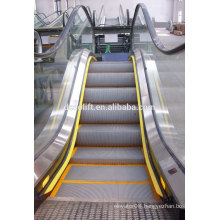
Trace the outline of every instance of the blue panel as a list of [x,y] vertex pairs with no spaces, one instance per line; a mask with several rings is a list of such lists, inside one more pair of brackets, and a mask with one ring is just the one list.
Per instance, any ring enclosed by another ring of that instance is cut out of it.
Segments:
[[102,61],[128,61],[128,53],[103,53],[102,56]]

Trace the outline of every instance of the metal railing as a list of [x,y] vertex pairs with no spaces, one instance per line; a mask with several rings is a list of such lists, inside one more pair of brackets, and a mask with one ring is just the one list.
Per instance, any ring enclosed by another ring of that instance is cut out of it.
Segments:
[[134,27],[137,17],[139,10],[142,10],[147,27],[148,30],[152,40],[154,44],[157,48],[157,49],[166,54],[172,54],[184,49],[185,49],[185,43],[182,44],[172,49],[167,49],[160,40],[157,34],[155,29],[148,11],[146,7],[143,3],[141,3],[137,5],[135,11],[132,23],[131,38],[131,45],[133,50],[134,32]]
[[44,53],[34,53],[34,56],[37,58],[43,58],[51,56],[54,53],[62,46],[70,30],[72,24],[76,16],[79,9],[82,8],[84,11],[91,26],[92,32],[93,48],[93,52],[95,47],[95,43],[94,28],[93,23],[85,6],[79,5],[74,8],[68,20],[64,29],[61,33],[59,38],[53,46]]

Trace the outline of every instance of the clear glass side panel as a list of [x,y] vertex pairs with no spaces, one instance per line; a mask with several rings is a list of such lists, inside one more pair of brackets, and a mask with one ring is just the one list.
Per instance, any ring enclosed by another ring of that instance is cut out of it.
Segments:
[[67,106],[74,80],[74,74],[76,70],[80,56],[81,50],[76,50],[83,48],[93,48],[92,39],[92,30],[89,22],[83,10],[81,7],[78,11],[77,17],[71,25],[70,31],[66,37],[64,42],[60,48],[55,53],[48,57],[44,58],[35,58],[34,73],[34,119],[35,129],[34,133],[35,137],[35,156],[41,152],[53,138],[62,124],[63,118],[65,114],[65,107]]
[[140,8],[136,18],[134,28],[133,49],[140,48],[142,52],[147,70],[147,75],[152,96],[155,111],[159,127],[163,137],[169,146],[184,166],[185,166],[185,51],[181,51],[172,55],[166,55],[158,50],[152,41],[143,13],[141,8]]
[[63,14],[58,17],[48,25],[46,26],[49,27],[60,27],[61,26],[62,28],[63,24]]
[[73,8],[71,7],[67,9],[65,13],[69,16],[70,16],[70,15],[73,10]]
[[71,13],[73,10],[72,6],[71,8],[68,9],[62,14],[56,18],[50,23],[49,27],[63,26],[63,22],[64,22],[65,26],[67,22]]
[[34,15],[34,27],[40,27],[44,26],[44,22],[43,21],[38,15]]
[[40,14],[36,14],[42,19],[46,18],[46,15],[42,13],[38,13]]
[[59,15],[55,12],[45,18],[44,21],[44,22],[48,24],[55,20]]

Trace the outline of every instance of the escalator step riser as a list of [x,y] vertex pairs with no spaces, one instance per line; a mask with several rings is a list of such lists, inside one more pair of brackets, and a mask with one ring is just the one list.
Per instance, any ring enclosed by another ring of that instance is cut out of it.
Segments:
[[[92,105],[91,104],[90,109],[86,109],[82,110],[81,114],[80,123],[82,124],[101,123],[139,123],[139,118],[138,109],[137,105],[116,105],[112,111],[113,106],[111,105]],[[102,109],[100,110],[95,110],[97,109]]]
[[109,73],[116,72],[133,72],[133,67],[132,62],[128,62],[130,61],[126,62],[95,62],[91,63],[89,69],[89,73],[98,73],[111,72]]
[[115,147],[108,147],[104,148],[98,147],[77,147],[77,149],[75,153],[73,158],[70,161],[70,163],[97,164],[144,164],[145,160],[142,152],[142,148],[138,147],[129,147],[131,148],[123,147],[119,148]]
[[96,166],[92,165],[88,166],[80,165],[72,165],[64,180],[81,181],[110,181],[115,182],[113,181],[120,182],[142,182],[149,181],[149,178],[146,171],[146,167],[144,166],[127,165],[123,166],[118,165],[120,166],[108,165],[110,166],[102,165]]
[[[56,197],[62,197],[73,198],[77,201],[89,201],[93,202],[97,201],[104,202],[112,202],[110,201],[119,202],[146,202],[154,202],[158,201],[154,197],[154,195],[150,184],[86,184],[80,184],[76,183],[76,184],[63,183],[57,192]],[[116,217],[115,219],[120,219]],[[118,209],[118,213],[120,213],[119,211]],[[97,208],[96,211],[97,213]],[[99,219],[101,218],[96,218]],[[140,218],[135,218],[138,219]],[[159,218],[154,218],[157,219]]]
[[82,125],[79,129],[78,131],[76,143],[77,146],[95,146],[99,147],[106,146],[118,147],[123,146],[141,146],[142,141],[141,140],[140,128],[139,125]]
[[135,87],[135,83],[134,74],[132,73],[100,73],[94,74],[96,73],[89,73],[87,79],[86,87],[101,87],[110,86],[117,87],[115,86],[128,87]]
[[86,88],[85,90],[84,99],[84,103],[94,103],[98,104],[109,103],[128,103],[137,104],[137,99],[136,88],[129,88],[125,87],[127,88]]

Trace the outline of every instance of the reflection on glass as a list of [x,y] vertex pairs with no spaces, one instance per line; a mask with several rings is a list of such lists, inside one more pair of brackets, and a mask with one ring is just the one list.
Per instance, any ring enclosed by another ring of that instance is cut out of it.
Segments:
[[172,55],[166,55],[157,49],[152,40],[141,8],[139,8],[135,22],[134,21],[133,49],[140,48],[144,57],[145,65],[147,69],[147,73],[155,111],[160,130],[166,142],[184,166],[185,164],[185,87],[185,52],[179,52]]
[[86,48],[93,50],[93,35],[90,23],[83,9],[79,7],[77,15],[71,25],[70,30],[65,39],[61,47],[54,53],[48,57],[35,59],[34,74],[34,106],[35,112],[34,116],[35,130],[35,156],[44,149],[54,136],[62,124],[62,121],[65,114],[65,107],[69,99],[74,79],[74,72],[76,71],[81,52],[75,49]]

